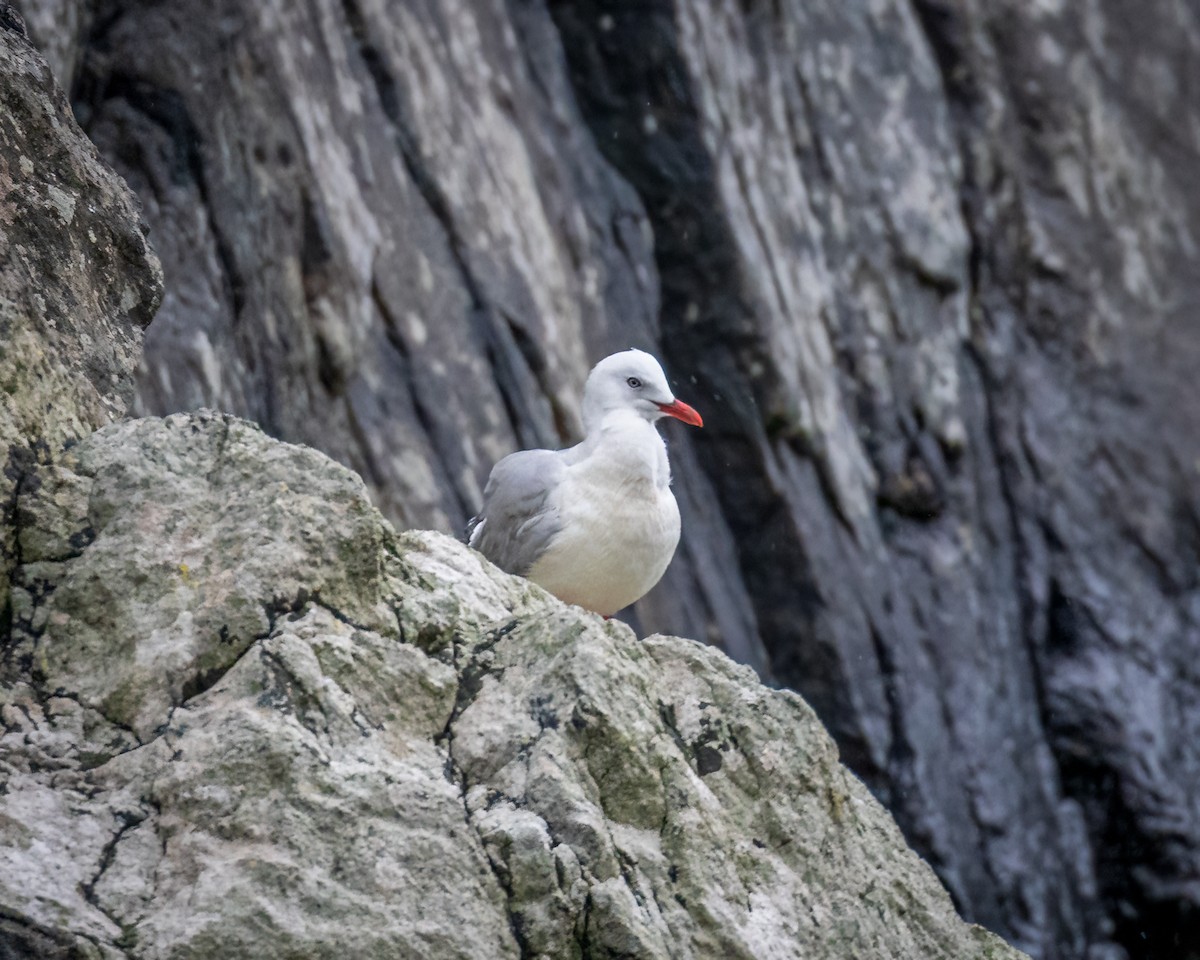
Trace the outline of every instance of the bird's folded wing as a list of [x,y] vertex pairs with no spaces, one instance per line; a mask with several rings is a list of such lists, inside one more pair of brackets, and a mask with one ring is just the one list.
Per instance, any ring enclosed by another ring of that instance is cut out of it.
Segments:
[[504,458],[493,469],[485,489],[483,507],[469,528],[469,543],[495,564],[510,573],[526,574],[562,528],[553,492],[565,475],[566,465],[560,452],[544,450],[531,450],[514,453]]

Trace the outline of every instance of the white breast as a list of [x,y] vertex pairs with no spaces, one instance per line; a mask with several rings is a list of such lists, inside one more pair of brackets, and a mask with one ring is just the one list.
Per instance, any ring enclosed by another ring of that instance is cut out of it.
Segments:
[[581,483],[570,495],[571,510],[561,534],[531,569],[527,577],[563,600],[609,616],[641,598],[660,580],[674,554],[680,535],[680,518],[676,502],[668,487],[648,497],[629,490],[619,497]]
[[555,494],[563,529],[529,571],[527,577],[562,599],[609,617],[644,596],[661,578],[673,556],[680,537],[680,515],[668,484],[669,476],[662,440],[648,423],[635,448],[630,441],[600,446],[586,459],[571,467]]

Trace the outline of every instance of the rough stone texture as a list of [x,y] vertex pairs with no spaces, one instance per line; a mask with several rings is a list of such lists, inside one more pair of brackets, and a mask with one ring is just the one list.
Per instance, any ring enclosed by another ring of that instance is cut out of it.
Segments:
[[162,276],[158,261],[147,245],[134,198],[78,128],[48,66],[24,35],[20,17],[0,2],[0,613],[7,608],[8,574],[17,558],[10,513],[23,474],[33,461],[50,457],[66,442],[83,436],[124,413],[133,395],[132,373],[140,357],[141,330],[150,322],[161,294]]
[[15,621],[0,671],[0,955],[33,958],[507,958],[937,958],[1020,958],[992,934],[961,921],[932,870],[908,849],[893,819],[845,767],[816,716],[797,695],[765,688],[749,669],[698,643],[659,635],[640,642],[630,629],[567,606],[439,533],[396,534],[370,504],[361,479],[311,449],[274,442],[244,420],[205,413],[113,424],[77,444],[55,464],[37,467],[18,503],[23,562],[13,578]]
[[142,196],[170,277],[170,294],[148,337],[140,409],[158,413],[209,403],[249,415],[278,436],[311,442],[362,472],[377,503],[398,523],[456,529],[474,507],[490,462],[517,445],[566,441],[578,430],[576,395],[590,359],[629,344],[658,350],[709,427],[670,437],[686,538],[666,581],[638,610],[642,624],[708,639],[807,697],[860,773],[939,872],[963,912],[1049,960],[1195,960],[1200,939],[1200,482],[1197,226],[1200,221],[1199,12],[1188,0],[1133,5],[1125,0],[835,0],[469,0],[153,3],[22,0],[35,26],[66,5],[92,28],[42,34],[60,63],[80,63],[73,101],[88,130]]

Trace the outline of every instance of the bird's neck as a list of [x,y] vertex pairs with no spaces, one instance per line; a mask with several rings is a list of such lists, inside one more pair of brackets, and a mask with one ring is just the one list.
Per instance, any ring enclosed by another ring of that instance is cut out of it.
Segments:
[[648,481],[660,489],[670,484],[670,473],[665,444],[654,425],[638,414],[627,410],[616,410],[606,414],[597,426],[590,432],[586,441],[589,469],[613,474],[622,482]]

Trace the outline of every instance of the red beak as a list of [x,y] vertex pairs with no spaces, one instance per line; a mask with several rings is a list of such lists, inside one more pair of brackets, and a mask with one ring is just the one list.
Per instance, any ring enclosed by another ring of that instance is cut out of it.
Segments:
[[703,421],[699,413],[689,405],[678,399],[669,404],[658,404],[659,408],[664,414],[678,419],[690,425],[702,427]]

